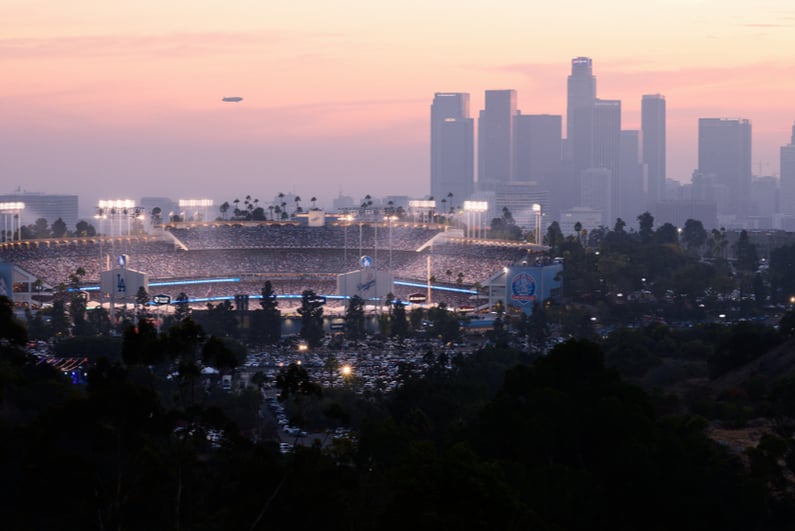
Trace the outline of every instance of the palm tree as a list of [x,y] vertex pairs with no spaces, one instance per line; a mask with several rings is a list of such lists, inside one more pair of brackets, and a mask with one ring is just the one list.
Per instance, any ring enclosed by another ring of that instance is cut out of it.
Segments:
[[316,205],[315,204],[317,200],[317,198],[313,196],[310,200],[312,204],[311,207],[313,210],[316,209]]
[[582,225],[579,221],[575,223],[574,228],[574,229],[577,234],[577,239],[578,243],[581,242],[581,241],[580,237],[582,229]]
[[235,206],[233,213],[235,217],[239,216],[240,212],[239,207],[240,200],[237,198],[233,200],[233,202]]
[[225,221],[227,218],[227,214],[229,210],[230,206],[228,202],[225,201],[219,208],[220,211],[222,215],[222,217]]
[[295,212],[297,214],[302,212],[302,209],[300,205],[301,197],[297,195],[296,195],[294,199],[296,205]]

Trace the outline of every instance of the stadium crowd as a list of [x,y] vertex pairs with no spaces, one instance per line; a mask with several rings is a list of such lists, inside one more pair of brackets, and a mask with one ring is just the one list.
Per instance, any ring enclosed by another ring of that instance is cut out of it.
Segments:
[[[340,224],[315,227],[288,225],[261,225],[255,226],[223,225],[168,229],[178,242],[164,234],[158,235],[108,238],[104,237],[30,241],[0,245],[0,260],[14,263],[51,286],[69,283],[70,277],[81,267],[85,272],[83,284],[98,284],[101,271],[115,267],[117,255],[129,255],[127,267],[148,274],[149,282],[226,277],[240,277],[240,282],[191,285],[178,283],[168,292],[184,292],[191,298],[239,294],[258,294],[265,280],[271,280],[278,294],[299,294],[306,289],[312,289],[317,293],[336,293],[336,275],[358,269],[360,253],[373,257],[376,270],[391,271],[395,279],[424,283],[430,275],[437,284],[468,288],[478,283],[483,284],[503,267],[527,258],[527,249],[508,246],[485,245],[474,242],[435,243],[421,251],[416,251],[438,234],[439,230],[422,226],[393,226],[390,246],[389,227],[353,224],[348,227]],[[418,288],[395,286],[395,295],[404,299]],[[461,299],[460,295],[446,294],[447,298]],[[359,247],[359,230],[363,235]]]

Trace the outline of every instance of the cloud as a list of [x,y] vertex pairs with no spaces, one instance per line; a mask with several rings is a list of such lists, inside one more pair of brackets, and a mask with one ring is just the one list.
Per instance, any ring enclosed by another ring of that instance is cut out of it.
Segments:
[[743,27],[756,28],[783,28],[790,27],[794,24],[784,24],[762,23],[747,23],[739,25]]
[[317,33],[300,35],[296,32],[273,31],[244,33],[230,32],[178,33],[155,35],[108,35],[74,36],[39,38],[12,38],[0,39],[0,59],[45,59],[67,57],[130,57],[134,56],[183,57],[235,54],[247,49],[277,44],[297,38],[327,38],[337,36],[331,33]]

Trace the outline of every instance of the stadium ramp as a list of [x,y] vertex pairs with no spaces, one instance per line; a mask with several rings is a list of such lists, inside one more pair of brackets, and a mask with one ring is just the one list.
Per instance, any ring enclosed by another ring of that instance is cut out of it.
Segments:
[[184,251],[188,251],[189,249],[183,242],[172,233],[161,228],[156,232],[159,232],[162,239],[169,242],[174,244],[175,247]]

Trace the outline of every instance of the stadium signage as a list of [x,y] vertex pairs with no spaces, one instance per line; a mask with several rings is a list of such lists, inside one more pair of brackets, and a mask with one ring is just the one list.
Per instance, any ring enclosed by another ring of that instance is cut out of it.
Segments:
[[159,305],[166,305],[171,303],[171,296],[162,294],[157,295],[153,296],[152,300],[154,304]]
[[310,303],[315,304],[323,305],[326,304],[326,297],[322,296],[316,296],[308,300]]
[[461,312],[471,312],[475,310],[474,306],[461,306],[457,309]]
[[408,301],[412,303],[423,303],[427,301],[427,295],[422,293],[413,293],[408,296]]

